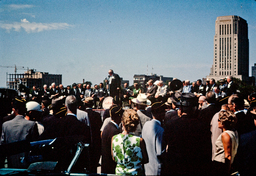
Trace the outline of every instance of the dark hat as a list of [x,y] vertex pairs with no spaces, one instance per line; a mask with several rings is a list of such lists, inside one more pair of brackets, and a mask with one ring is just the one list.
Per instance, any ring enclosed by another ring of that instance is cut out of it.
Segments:
[[165,103],[161,102],[156,102],[152,104],[151,107],[151,111],[154,115],[155,114],[161,113],[165,111],[165,106],[166,108]]
[[256,106],[256,100],[254,100],[250,102],[250,107],[252,108]]
[[116,116],[122,116],[123,112],[124,112],[122,108],[123,107],[121,107],[117,105],[112,105],[110,108],[109,112],[111,117]]
[[14,108],[26,108],[26,100],[22,98],[19,96],[15,98],[14,101],[13,106],[14,104]]
[[20,96],[18,97],[17,97],[14,99],[13,106],[15,110],[18,110],[19,114],[24,115],[26,112],[27,111],[26,106],[26,100],[20,97]]
[[76,83],[73,83],[72,86],[73,87],[77,85]]
[[52,100],[52,104],[48,107],[51,107],[49,108],[53,110],[53,115],[62,117],[63,116],[65,115],[66,111],[67,111],[65,106],[64,103],[65,99],[63,98],[57,98]]
[[219,82],[221,83],[225,83],[225,80],[224,79],[220,79]]
[[179,95],[180,96],[176,98],[179,100],[176,104],[177,106],[181,106],[190,107],[197,106],[197,97],[192,93],[181,93],[183,94]]

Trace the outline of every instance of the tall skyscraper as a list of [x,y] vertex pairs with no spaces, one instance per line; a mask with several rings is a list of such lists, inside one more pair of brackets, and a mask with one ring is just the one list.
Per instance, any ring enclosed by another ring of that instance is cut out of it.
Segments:
[[214,49],[214,53],[213,64],[211,70],[211,72],[207,78],[213,78],[216,80],[227,77],[228,76],[232,76],[238,78],[242,80],[247,80],[249,76],[249,47],[248,30],[248,26],[246,20],[238,16],[222,16],[217,18],[215,24]]
[[256,81],[256,64],[255,62],[253,67],[252,65],[252,75],[255,79],[255,83]]

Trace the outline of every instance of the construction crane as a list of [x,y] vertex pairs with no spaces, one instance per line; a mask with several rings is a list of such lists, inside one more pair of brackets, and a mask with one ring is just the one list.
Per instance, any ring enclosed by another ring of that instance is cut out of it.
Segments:
[[18,69],[21,70],[28,70],[28,67],[27,69],[23,66],[16,66],[16,64],[13,66],[4,66],[0,65],[0,67],[10,68],[14,68],[15,75],[16,73],[17,75],[17,71]]

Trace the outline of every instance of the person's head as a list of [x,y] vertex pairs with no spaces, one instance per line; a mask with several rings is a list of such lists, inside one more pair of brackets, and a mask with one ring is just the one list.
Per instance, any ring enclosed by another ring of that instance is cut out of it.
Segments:
[[59,84],[59,88],[62,89],[63,89],[63,85],[61,84]]
[[164,119],[165,115],[165,104],[161,102],[156,102],[152,104],[151,107],[151,112],[153,116],[153,118],[158,119],[156,120],[162,121]]
[[195,87],[196,86],[196,82],[192,82],[192,87]]
[[200,86],[202,84],[202,80],[200,79],[197,80],[197,85]]
[[86,84],[83,84],[83,89],[86,89]]
[[56,87],[55,83],[52,83],[51,86],[51,88],[55,88]]
[[127,88],[128,87],[128,83],[124,83],[124,88]]
[[29,116],[29,119],[35,121],[40,121],[41,119],[42,112],[41,107],[39,103],[35,101],[30,101],[26,103],[27,112],[26,115]]
[[121,122],[121,118],[123,114],[124,111],[123,111],[122,107],[119,106],[114,104],[114,105],[111,106],[109,110],[110,116],[113,121],[118,124]]
[[42,87],[46,90],[47,89],[47,85],[46,84]]
[[232,80],[232,76],[228,76],[227,79],[227,83],[230,83]]
[[187,86],[191,83],[190,82],[189,80],[185,80],[184,85]]
[[206,97],[204,96],[200,96],[198,100],[198,103],[202,105],[205,101],[206,103]]
[[139,88],[138,83],[134,83],[134,88],[137,89]]
[[69,111],[75,114],[76,114],[77,104],[76,97],[74,95],[71,95],[67,96],[65,101],[65,105],[67,109],[67,111]]
[[164,85],[163,82],[164,81],[159,81],[158,84],[158,86],[162,87]]
[[108,72],[109,75],[112,76],[114,72],[113,71],[111,68]]
[[98,89],[98,85],[96,83],[94,86],[95,89]]
[[198,104],[197,97],[192,93],[185,93],[181,94],[176,94],[177,97],[175,98],[178,100],[176,104],[179,109],[180,109],[182,113],[186,113],[188,115],[192,115],[196,112]]
[[103,83],[100,83],[99,86],[101,88],[103,88]]
[[215,83],[215,79],[211,78],[213,79],[210,79],[210,83],[209,81],[210,85],[214,85]]
[[244,108],[244,102],[243,98],[237,97],[235,97],[232,101],[233,107],[235,110],[236,111],[243,110]]
[[33,86],[33,90],[36,90],[36,86]]
[[153,80],[151,79],[146,83],[150,86],[154,85],[153,84]]
[[91,97],[87,97],[86,99],[85,97],[84,104],[86,108],[89,107],[87,108],[92,108],[94,103],[93,100],[93,98]]
[[213,91],[209,91],[208,93],[207,91],[206,97],[206,101],[209,103],[215,103],[216,101],[215,93]]
[[72,86],[73,89],[76,89],[77,87],[76,83],[73,83]]
[[219,114],[218,124],[219,128],[222,128],[226,130],[231,130],[235,127],[237,120],[236,116],[235,115],[232,111],[220,111]]
[[16,97],[14,100],[13,105],[15,115],[25,115],[26,111],[27,111],[26,106],[26,100],[20,97]]
[[213,91],[218,94],[220,91],[221,90],[217,87],[215,87],[214,86]]
[[80,82],[78,85],[78,88],[82,88],[82,84]]
[[236,97],[238,97],[238,95],[236,94],[232,94],[228,99],[228,110],[235,112],[235,110],[233,106],[233,102]]
[[139,118],[135,110],[131,109],[128,109],[124,111],[121,121],[122,121],[122,124],[127,132],[134,132],[136,130],[137,126],[139,123]]
[[86,89],[90,89],[91,87],[91,85],[89,84],[87,84]]
[[67,88],[68,90],[71,89],[71,86],[68,85]]

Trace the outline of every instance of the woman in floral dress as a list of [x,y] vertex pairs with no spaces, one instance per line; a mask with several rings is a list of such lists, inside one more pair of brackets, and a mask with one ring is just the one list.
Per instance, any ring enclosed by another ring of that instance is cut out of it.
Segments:
[[123,113],[122,122],[123,128],[123,132],[117,135],[113,136],[112,141],[111,148],[112,146],[112,155],[113,159],[117,164],[115,171],[116,175],[144,175],[143,164],[148,162],[148,157],[144,140],[141,137],[135,136],[133,132],[135,131],[137,126],[139,122],[139,118],[136,112],[137,111],[131,110],[133,109],[128,109]]

